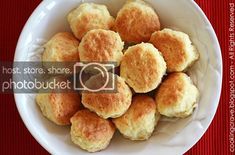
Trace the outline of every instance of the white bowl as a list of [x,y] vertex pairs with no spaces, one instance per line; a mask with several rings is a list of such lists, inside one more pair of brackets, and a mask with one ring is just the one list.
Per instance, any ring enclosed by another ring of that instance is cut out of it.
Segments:
[[[95,154],[110,154],[114,155],[125,154],[135,154],[133,155],[144,154],[149,155],[156,154],[160,155],[165,154],[182,154],[191,148],[203,135],[210,124],[215,114],[218,104],[221,90],[222,76],[222,63],[220,47],[214,31],[208,20],[202,11],[194,1],[190,0],[146,0],[155,8],[160,18],[163,27],[167,27],[183,31],[190,35],[193,42],[196,46],[200,53],[200,59],[188,72],[199,89],[201,94],[199,104],[191,117],[185,119],[171,120],[164,118],[161,120],[153,135],[148,141],[140,142],[135,142],[124,139],[117,131],[108,148]],[[79,0],[44,0],[33,13],[26,24],[22,32],[18,42],[15,54],[15,61],[19,61],[40,60],[41,45],[55,33],[61,31],[70,31],[68,24],[66,20],[66,16],[70,10],[76,7],[83,1]],[[43,117],[35,103],[33,94],[15,94],[15,99],[19,113],[28,129],[34,137],[46,150],[52,154],[89,154],[73,144],[70,139],[69,131],[69,127],[60,127],[52,123]],[[125,1],[126,0],[88,0],[91,2],[106,4],[114,17]]]

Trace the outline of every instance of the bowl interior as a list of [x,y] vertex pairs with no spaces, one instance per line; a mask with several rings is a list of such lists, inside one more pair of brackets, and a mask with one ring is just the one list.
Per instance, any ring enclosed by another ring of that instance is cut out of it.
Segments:
[[[203,13],[194,1],[188,0],[157,0],[145,0],[155,9],[159,16],[163,28],[170,28],[182,31],[189,35],[193,43],[197,48],[200,54],[200,60],[187,72],[199,89],[200,93],[200,99],[197,107],[192,116],[185,119],[174,119],[162,118],[153,135],[148,141],[136,142],[125,139],[117,132],[106,150],[95,154],[121,154],[119,153],[141,154],[145,153],[152,154],[181,154],[188,150],[191,146],[197,142],[206,130],[213,118],[217,108],[220,94],[222,77],[222,63],[219,45],[213,29]],[[48,0],[42,2],[38,8],[34,12],[26,24],[21,34],[17,47],[15,55],[15,61],[32,61],[40,59],[40,55],[43,50],[42,45],[52,36],[56,33],[62,31],[70,31],[66,18],[67,14],[74,8],[81,4],[85,0],[72,0],[68,1],[64,0]],[[23,120],[29,130],[42,146],[48,150],[51,154],[89,154],[78,148],[71,142],[69,133],[70,127],[60,127],[52,123],[43,117],[35,103],[34,98],[35,94],[15,94],[15,98],[18,109]],[[110,12],[114,17],[126,0],[87,0],[84,2],[93,2],[107,5]]]

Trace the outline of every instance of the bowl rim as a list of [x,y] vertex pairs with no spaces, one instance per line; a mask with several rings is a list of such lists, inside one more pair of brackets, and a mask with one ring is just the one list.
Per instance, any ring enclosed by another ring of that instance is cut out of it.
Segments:
[[218,52],[219,56],[218,58],[221,60],[219,60],[221,63],[220,70],[219,70],[221,74],[219,81],[219,92],[216,96],[214,103],[216,103],[216,107],[214,111],[213,112],[212,117],[210,117],[210,119],[208,123],[204,129],[194,142],[190,145],[188,147],[183,153],[183,154],[185,153],[193,147],[202,137],[206,132],[211,124],[214,118],[217,111],[219,105],[220,99],[222,88],[223,70],[223,62],[221,50],[219,42],[217,36],[213,27],[209,20],[203,11],[197,3],[193,0],[192,0],[188,2],[191,3],[193,7],[197,10],[199,14],[205,22],[205,23],[209,25],[209,31],[212,32],[211,35],[212,39],[216,42],[216,51]]
[[[211,124],[214,117],[218,108],[222,88],[223,70],[223,63],[221,50],[219,42],[215,32],[210,22],[205,14],[202,10],[194,0],[189,0],[188,3],[192,3],[190,5],[195,8],[198,14],[204,21],[209,27],[208,31],[211,32],[210,36],[215,43],[215,52],[217,52],[219,60],[221,64],[219,71],[221,75],[219,79],[218,93],[215,98],[214,101],[216,107],[211,116],[208,122],[205,126],[205,127],[197,138],[191,144],[187,146],[182,154],[186,153],[186,152],[194,146],[202,137],[206,132]],[[55,154],[56,153],[55,149],[52,148],[48,145],[47,144],[46,140],[37,135],[37,131],[36,131],[31,128],[31,124],[27,122],[28,119],[23,112],[23,111],[18,100],[23,94],[18,94],[14,93],[14,97],[16,104],[17,109],[23,122],[30,133],[39,144],[51,154]],[[23,36],[25,36],[26,32],[26,31],[29,27],[29,26],[33,21],[34,18],[39,12],[42,9],[48,4],[55,0],[44,0],[35,8],[33,12],[28,19],[23,28],[20,34],[15,51],[14,58],[14,63],[19,56],[20,45],[24,40]]]

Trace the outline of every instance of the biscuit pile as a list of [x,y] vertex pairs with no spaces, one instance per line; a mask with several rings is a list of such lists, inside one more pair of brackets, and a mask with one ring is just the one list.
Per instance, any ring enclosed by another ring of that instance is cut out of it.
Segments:
[[[100,4],[88,3],[84,3],[69,13],[67,19],[73,33],[65,32],[61,32],[55,35],[45,46],[45,50],[42,57],[42,62],[53,61],[61,62],[72,61],[88,61],[105,62],[109,61],[116,62],[120,70],[120,75],[115,75],[117,83],[117,92],[113,93],[104,93],[83,92],[79,94],[75,92],[65,93],[57,93],[53,92],[44,94],[43,93],[36,95],[36,101],[45,117],[59,125],[71,125],[71,138],[73,142],[81,148],[90,152],[95,152],[106,148],[109,144],[117,128],[122,135],[131,140],[147,140],[153,132],[161,116],[185,118],[191,114],[196,106],[199,92],[192,82],[189,76],[185,72],[195,61],[199,59],[199,55],[187,34],[169,29],[160,30],[160,23],[159,18],[154,9],[148,4],[141,0],[128,0],[125,4],[119,11],[115,20],[110,14],[106,6]],[[156,93],[155,98],[149,95],[153,91]],[[124,50],[124,43],[130,46]]]

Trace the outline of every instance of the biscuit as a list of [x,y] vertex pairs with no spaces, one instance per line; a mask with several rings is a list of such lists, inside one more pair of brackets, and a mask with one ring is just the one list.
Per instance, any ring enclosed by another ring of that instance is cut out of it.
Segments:
[[96,29],[88,32],[83,38],[80,43],[79,48],[80,60],[82,61],[86,61],[91,62],[89,61],[104,62],[116,62],[118,66],[123,56],[123,55],[122,51],[124,47],[124,44],[121,39],[118,33],[113,32],[115,31],[108,30]]
[[199,95],[199,92],[197,88],[193,84],[189,76],[184,73],[171,73],[162,83],[159,87],[158,91],[157,91],[155,100],[157,105],[158,111],[163,115],[170,117],[178,117],[183,118],[188,116],[192,114],[193,110],[196,106],[197,99]]
[[72,11],[68,14],[67,19],[70,25],[70,27],[75,36],[80,40],[81,40],[84,35],[89,31],[95,29],[106,29],[108,30],[112,28],[114,24],[114,19],[110,14],[106,6],[104,5],[97,4],[91,3],[83,3],[77,8]]
[[101,118],[94,113],[86,109],[79,111],[71,118],[72,127],[71,125],[71,130],[70,132],[72,141],[81,148],[88,151],[89,152],[94,152],[99,151],[106,148],[109,144],[112,138],[115,131],[115,127],[110,120],[106,120],[102,118]]
[[65,32],[60,32],[55,35],[44,45],[45,49],[42,56],[42,61],[45,62],[66,62],[79,61],[79,56],[78,47],[79,43],[76,39],[71,33]]
[[[109,72],[109,76],[114,75],[115,83],[115,88],[114,92],[82,92],[82,104],[87,108],[92,111],[93,111],[103,118],[110,118],[108,117],[114,118],[118,117],[122,115],[126,112],[129,107],[131,103],[132,93],[130,89],[123,79],[117,75],[110,73]],[[91,80],[95,80],[97,78],[91,78]],[[92,81],[89,82],[92,83]]]
[[156,106],[155,102],[152,98],[145,95],[138,95],[133,98],[131,106],[125,114],[118,118],[113,119],[113,121],[118,130],[124,135],[124,137],[128,138],[132,140],[147,140],[151,135],[154,130],[154,128],[158,121],[160,117],[160,115],[158,111],[156,111]]
[[166,69],[166,64],[163,58],[156,48],[151,44],[149,43],[142,43],[129,47],[124,54],[120,67],[120,76],[125,79],[125,80],[129,86],[133,88],[135,92],[140,93],[145,93],[150,91],[156,88],[160,83],[165,73]]
[[174,31],[170,29],[163,29],[162,31],[158,31],[153,33],[151,37],[150,41],[162,54],[167,64],[167,72],[179,72],[184,71],[190,66],[199,58],[199,54],[196,49],[192,44],[188,35],[182,32],[176,31]]
[[151,34],[156,31],[160,29],[160,22],[158,16],[152,7],[148,5],[148,4],[141,0],[128,0],[125,5],[121,8],[117,15],[115,22],[115,30],[119,33],[121,37],[125,42],[132,43],[139,43],[149,41]]
[[48,93],[41,93],[37,94],[36,98],[36,102],[40,108],[40,111],[41,109],[43,115],[51,121],[58,125],[69,125],[70,123],[70,119],[79,109],[81,104],[80,101],[80,96],[79,94],[74,92],[68,93],[59,93],[52,92]]

